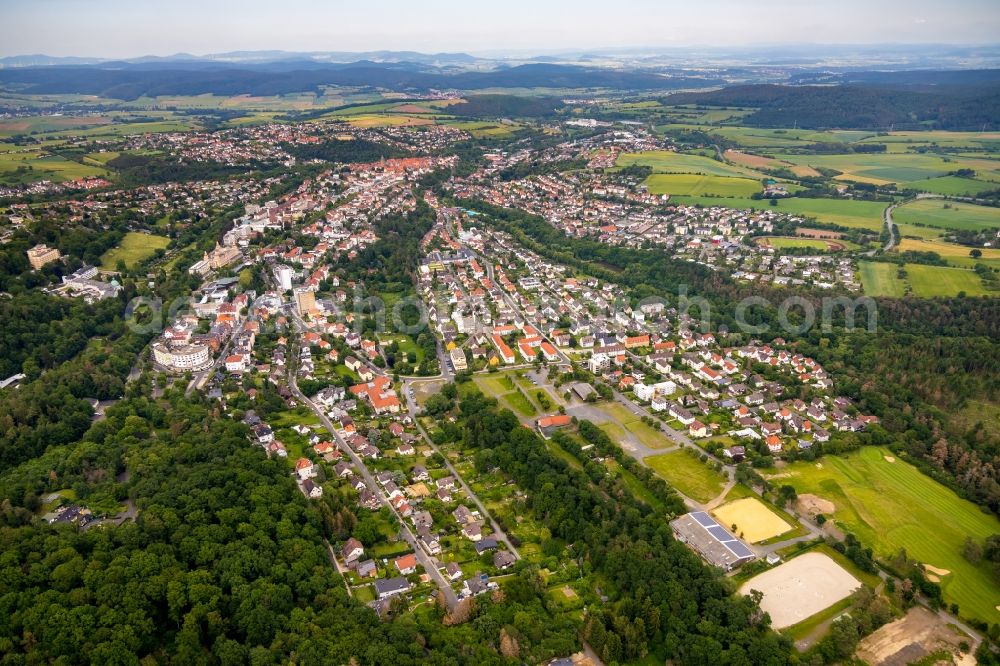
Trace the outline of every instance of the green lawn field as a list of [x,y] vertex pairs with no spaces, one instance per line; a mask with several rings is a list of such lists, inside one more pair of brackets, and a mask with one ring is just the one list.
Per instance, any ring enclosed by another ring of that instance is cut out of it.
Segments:
[[918,180],[901,183],[900,186],[907,189],[912,189],[936,194],[957,196],[968,195],[973,195],[996,188],[998,184],[983,180],[953,176],[941,176],[941,177]]
[[900,297],[904,296],[906,288],[906,282],[897,277],[898,267],[894,264],[878,262],[871,262],[861,261],[859,265],[860,275],[863,288],[865,294],[873,297],[877,296]]
[[668,151],[650,151],[639,153],[622,153],[617,160],[617,166],[622,167],[632,165],[650,166],[656,173],[697,174],[720,176],[748,177],[757,179],[766,177],[760,173],[748,168],[728,164],[700,155],[693,155]]
[[723,490],[725,483],[724,477],[705,464],[685,451],[674,451],[669,453],[652,456],[645,458],[645,463],[681,493],[699,502],[707,502],[718,496]]
[[118,246],[107,251],[101,258],[101,267],[108,270],[115,270],[118,260],[123,260],[127,267],[131,268],[137,263],[152,255],[158,249],[165,249],[171,240],[162,236],[129,231]]
[[17,184],[48,180],[55,182],[61,182],[91,177],[104,177],[108,175],[108,171],[95,165],[84,165],[57,155],[38,150],[25,150],[0,153],[0,183]]
[[843,457],[826,456],[819,462],[800,462],[791,464],[782,471],[789,475],[780,482],[792,484],[799,493],[810,493],[833,502],[836,508],[832,518],[841,526],[855,533],[881,557],[890,557],[903,547],[910,556],[922,562],[952,572],[941,579],[946,601],[958,603],[962,615],[975,617],[991,623],[1000,622],[1000,611],[995,607],[1000,599],[1000,584],[985,565],[973,565],[962,556],[961,551],[966,535],[983,542],[988,535],[1000,533],[1000,521],[901,460],[887,461],[890,451],[873,447],[868,447]]
[[711,195],[725,197],[747,197],[761,190],[762,186],[758,180],[747,178],[718,176],[695,174],[653,174],[644,181],[650,193],[655,194],[688,195]]
[[743,209],[755,208],[759,210],[770,209],[813,218],[823,222],[828,222],[846,227],[867,229],[877,232],[882,228],[882,214],[886,204],[879,202],[861,201],[842,199],[815,199],[790,197],[778,200],[778,206],[770,206],[767,200],[756,200],[744,198],[732,198],[724,199],[708,197],[677,196],[671,198],[672,203],[711,206],[722,206]]
[[928,298],[938,296],[946,297],[955,296],[962,292],[969,296],[990,295],[1000,295],[995,292],[991,292],[986,289],[981,278],[974,271],[966,269],[916,264],[906,264],[907,280],[911,287],[913,294],[920,297]]
[[1000,208],[989,207],[936,199],[920,199],[897,207],[893,212],[893,221],[902,223],[927,226],[945,229],[976,231],[985,229],[1000,228]]
[[604,412],[623,426],[629,432],[644,445],[650,448],[665,448],[674,444],[665,434],[642,422],[640,418],[617,402],[600,404],[597,408]]

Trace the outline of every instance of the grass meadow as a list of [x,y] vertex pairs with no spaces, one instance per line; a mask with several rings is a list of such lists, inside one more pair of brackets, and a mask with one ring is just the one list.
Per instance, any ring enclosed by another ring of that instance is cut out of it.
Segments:
[[1000,622],[1000,611],[996,607],[1000,594],[1000,584],[985,564],[974,565],[963,557],[962,548],[966,535],[982,542],[988,535],[1000,533],[1000,521],[902,460],[888,461],[893,455],[886,449],[867,447],[845,457],[826,456],[819,462],[796,462],[785,468],[782,483],[789,483],[800,493],[810,493],[834,503],[836,509],[832,516],[839,526],[854,533],[880,557],[889,558],[904,547],[910,558],[951,572],[940,579],[946,601],[958,603],[962,615],[974,617],[991,623]]

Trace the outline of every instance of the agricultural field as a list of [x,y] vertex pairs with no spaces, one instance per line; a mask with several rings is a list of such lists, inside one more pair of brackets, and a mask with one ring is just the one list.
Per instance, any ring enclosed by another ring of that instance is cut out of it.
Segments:
[[163,236],[134,232],[128,232],[118,246],[107,251],[101,258],[101,267],[107,270],[115,270],[119,260],[124,261],[127,268],[131,268],[141,261],[153,255],[157,249],[165,249],[171,240]]
[[902,223],[948,229],[971,231],[1000,228],[1000,208],[989,207],[937,199],[919,199],[900,206],[893,211],[893,221]]
[[50,115],[41,115],[0,120],[0,136],[12,136],[26,134],[32,134],[90,127],[112,123],[111,117],[102,115],[72,116]]
[[108,171],[100,167],[83,164],[69,160],[59,155],[51,154],[41,150],[23,150],[25,151],[0,153],[0,184],[19,184],[44,180],[59,182],[95,177],[108,177]]
[[764,236],[756,239],[758,245],[764,247],[772,247],[777,249],[792,248],[803,248],[814,249],[823,252],[836,252],[859,249],[858,245],[850,241],[833,239],[823,239],[799,237],[786,237]]
[[622,167],[633,165],[650,166],[655,173],[698,174],[717,176],[746,177],[760,179],[766,176],[749,168],[724,163],[708,157],[668,151],[649,151],[640,153],[622,153],[617,160],[617,166]]
[[967,296],[996,295],[985,288],[982,279],[975,272],[966,269],[916,264],[906,264],[907,281],[914,295],[925,298],[955,296],[964,292]]
[[795,164],[836,170],[842,173],[835,179],[850,180],[875,184],[905,183],[924,179],[941,177],[960,168],[971,168],[988,180],[1000,176],[1000,163],[984,159],[942,157],[934,155],[881,153],[877,154],[835,154],[831,155],[777,154],[773,157]]
[[881,296],[897,298],[903,297],[906,292],[906,282],[898,277],[898,268],[895,264],[879,262],[863,261],[858,264],[864,293],[871,297]]
[[[982,254],[978,259],[970,256],[972,248],[935,239],[919,239],[901,238],[898,247],[900,251],[934,252],[938,254],[950,264],[960,267],[973,267],[978,263],[1000,268],[1000,249],[994,248],[978,248]],[[913,227],[907,227],[906,231]]]
[[761,191],[762,187],[759,181],[747,178],[692,174],[653,174],[647,178],[644,183],[651,194],[688,195],[699,196],[703,195],[725,197],[746,197]]
[[684,495],[702,503],[708,502],[721,494],[724,488],[725,480],[723,476],[691,454],[682,450],[646,457],[644,462],[673,487]]
[[833,503],[834,511],[830,517],[842,528],[854,533],[880,557],[889,558],[904,547],[909,557],[947,572],[939,576],[946,601],[957,603],[962,614],[992,623],[1000,622],[1000,611],[996,607],[1000,594],[1000,585],[985,564],[974,565],[963,557],[962,548],[966,535],[982,542],[988,535],[1000,533],[1000,521],[924,474],[908,463],[897,459],[886,448],[866,447],[846,456],[827,456],[818,462],[796,462],[784,468],[782,482],[794,486],[800,494],[809,493]]
[[882,219],[885,203],[842,199],[814,199],[789,197],[778,200],[778,206],[770,206],[767,200],[759,200],[735,198],[723,200],[707,197],[678,196],[672,200],[681,204],[709,206],[722,206],[743,209],[773,209],[795,215],[815,218],[820,221],[836,224],[844,227],[866,229],[878,233],[883,226]]
[[788,166],[787,163],[775,159],[754,154],[730,149],[723,153],[724,158],[728,161],[738,165],[754,169],[775,169]]
[[997,183],[978,179],[953,176],[943,176],[939,177],[912,181],[898,184],[902,188],[949,196],[970,196],[997,188]]
[[[839,130],[823,131],[799,129],[770,129],[735,126],[712,127],[711,132],[748,148],[802,148],[816,142],[849,144],[873,136],[874,132],[850,130]],[[669,125],[656,128],[662,130],[673,129],[700,129],[695,126]]]
[[734,533],[751,543],[757,543],[785,533],[794,528],[758,499],[753,497],[747,497],[728,502],[711,512],[720,523],[728,529],[732,529],[735,524]]

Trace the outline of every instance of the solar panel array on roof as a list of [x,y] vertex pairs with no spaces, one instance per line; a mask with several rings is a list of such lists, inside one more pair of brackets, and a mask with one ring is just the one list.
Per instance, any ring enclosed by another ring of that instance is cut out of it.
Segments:
[[711,535],[721,542],[725,542],[731,540],[733,537],[719,525],[714,525],[706,527],[706,529]]
[[738,540],[723,542],[723,545],[740,558],[751,557],[753,553],[745,544]]
[[[728,569],[738,562],[753,559],[754,555],[745,543],[727,530],[705,511],[694,511],[674,521],[672,525],[683,533],[688,543],[693,543],[698,551],[711,562]],[[689,528],[684,528],[684,521],[688,521]]]
[[690,515],[701,525],[706,527],[718,525],[718,523],[710,516],[705,512],[699,511],[697,512],[692,512]]

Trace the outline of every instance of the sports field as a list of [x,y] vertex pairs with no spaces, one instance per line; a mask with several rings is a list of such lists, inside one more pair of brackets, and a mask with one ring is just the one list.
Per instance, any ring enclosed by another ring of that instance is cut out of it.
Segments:
[[858,249],[857,245],[849,241],[831,239],[830,240],[800,237],[785,237],[765,236],[756,238],[757,244],[763,247],[771,247],[779,249],[788,248],[803,248],[814,249],[823,252],[835,252]]
[[808,552],[760,574],[742,585],[738,591],[746,596],[752,590],[757,590],[764,594],[759,607],[771,615],[772,625],[775,629],[782,629],[796,624],[848,597],[861,586],[861,582],[827,555],[819,552]]
[[766,176],[760,173],[748,168],[727,164],[704,156],[687,154],[670,151],[650,151],[639,153],[622,153],[617,160],[617,166],[641,165],[651,167],[656,173],[678,173],[744,177],[759,179]]
[[711,512],[727,529],[732,529],[735,524],[735,533],[748,542],[755,543],[769,539],[792,530],[791,526],[759,500],[753,497],[747,497],[729,502]]
[[820,462],[793,462],[782,471],[789,475],[780,482],[792,485],[800,494],[809,493],[834,503],[833,519],[841,527],[853,532],[880,557],[890,557],[904,547],[910,558],[951,572],[941,578],[945,600],[959,604],[961,614],[974,617],[991,623],[1000,622],[1000,611],[996,608],[1000,595],[1000,584],[985,564],[974,565],[962,556],[962,546],[967,535],[983,543],[988,535],[1000,533],[1000,521],[903,461],[893,457],[889,450],[873,447],[867,447],[846,456],[824,456]]
[[137,263],[151,256],[158,249],[165,249],[171,240],[162,236],[133,232],[128,232],[119,245],[107,251],[101,258],[101,267],[108,270],[115,270],[118,261],[123,260],[129,269]]
[[904,296],[906,289],[906,282],[898,278],[898,267],[894,264],[878,262],[869,262],[863,261],[858,263],[864,293],[869,296],[874,296],[900,297]]
[[645,180],[644,184],[652,194],[688,195],[712,195],[722,197],[747,197],[761,190],[761,185],[759,181],[748,178],[719,176],[696,174],[653,174]]
[[674,451],[669,453],[650,456],[644,459],[645,463],[679,492],[699,502],[707,502],[718,496],[724,488],[724,478],[707,465],[685,451]]
[[898,207],[893,212],[893,221],[949,229],[976,231],[987,229],[1000,228],[1000,208],[989,207],[936,199],[920,199]]

